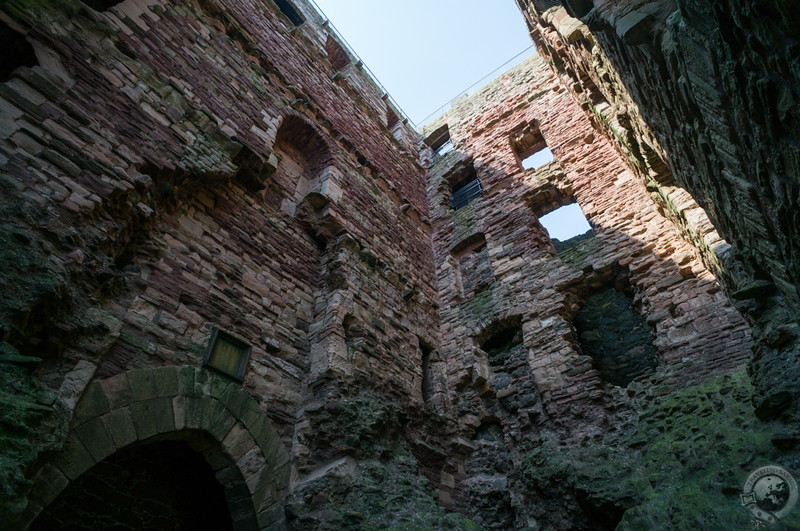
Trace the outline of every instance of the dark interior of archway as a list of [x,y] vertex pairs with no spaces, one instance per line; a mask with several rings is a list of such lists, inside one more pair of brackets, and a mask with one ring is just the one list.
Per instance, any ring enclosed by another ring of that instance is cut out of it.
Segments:
[[224,497],[223,486],[215,479],[214,472],[201,455],[183,441],[161,441],[119,451],[96,465],[68,486],[56,500],[46,508],[30,528],[34,531],[99,529],[124,531],[143,530],[196,530],[201,529],[232,530],[231,517]]

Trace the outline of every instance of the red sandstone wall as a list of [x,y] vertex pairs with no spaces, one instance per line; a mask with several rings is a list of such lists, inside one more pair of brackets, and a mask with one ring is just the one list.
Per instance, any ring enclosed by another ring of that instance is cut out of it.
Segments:
[[[314,11],[300,4],[307,22],[296,28],[269,1],[169,2],[128,0],[99,13],[76,1],[15,7],[3,18],[35,44],[40,66],[18,68],[1,87],[4,226],[26,235],[18,249],[38,267],[26,271],[24,259],[2,272],[9,293],[3,314],[4,337],[25,353],[46,358],[38,373],[50,388],[77,397],[90,378],[102,378],[133,368],[170,364],[200,366],[211,324],[239,336],[254,346],[244,384],[259,399],[288,442],[308,382],[334,376],[355,378],[405,401],[421,401],[420,335],[433,343],[438,322],[431,302],[436,298],[423,172],[415,159],[415,135],[402,124],[387,128],[387,106],[377,89],[354,64],[337,73],[324,54],[326,32]],[[373,342],[366,359],[346,355],[344,317],[352,314]],[[37,282],[48,288],[37,292],[30,285]],[[296,452],[307,454],[301,440]]]
[[[687,234],[714,265],[713,243],[707,239],[705,212],[732,247],[718,253],[720,277],[754,324],[755,352],[751,372],[756,391],[756,415],[763,419],[797,417],[796,365],[785,361],[796,357],[798,349],[797,317],[798,313],[797,193],[798,158],[796,105],[800,75],[795,57],[798,33],[794,6],[784,2],[705,2],[693,0],[566,1],[548,10],[540,3],[518,0],[538,48],[548,57],[569,92],[579,101],[603,99],[610,106],[606,123],[598,123],[598,130],[616,129],[617,144],[643,169],[641,176],[655,192],[670,196],[678,186],[685,188],[686,216],[677,207],[678,218],[684,218]],[[648,174],[649,159],[669,168],[666,187],[657,174]]]
[[[507,446],[523,453],[542,431],[555,430],[561,439],[575,441],[606,428],[633,397],[647,389],[674,389],[744,366],[750,355],[750,330],[695,251],[631,172],[607,138],[596,135],[588,118],[539,56],[531,58],[457,106],[441,120],[448,124],[455,149],[433,163],[429,185],[443,324],[442,354],[447,364],[450,403],[461,413],[461,434],[467,442],[466,465],[445,470],[463,482],[461,488],[445,489],[444,500],[452,494],[465,499],[486,474],[498,474],[482,467],[483,430],[499,422]],[[584,298],[614,271],[628,277],[634,294],[634,307],[654,330],[658,367],[653,375],[638,378],[625,389],[603,382],[589,357],[580,352],[571,322]],[[495,379],[488,355],[477,347],[507,321],[520,321],[530,374],[521,369],[512,373],[511,388]],[[573,196],[592,226],[596,235],[569,252],[557,254],[536,215],[548,212]],[[523,170],[511,142],[525,124],[536,124],[556,160],[537,170]],[[465,290],[462,243],[483,233],[492,277],[477,291]],[[482,196],[456,212],[450,208],[448,174],[471,161],[484,188]],[[525,406],[508,405],[509,388],[514,396],[531,395]]]

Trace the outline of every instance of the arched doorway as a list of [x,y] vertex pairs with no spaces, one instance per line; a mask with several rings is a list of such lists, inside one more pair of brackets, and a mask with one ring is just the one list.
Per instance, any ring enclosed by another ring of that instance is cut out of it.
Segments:
[[119,451],[98,463],[68,486],[39,516],[30,527],[32,531],[75,529],[156,529],[165,531],[197,529],[232,530],[233,525],[223,486],[215,477],[215,472],[202,455],[183,440],[162,440],[144,444],[137,444]]
[[[69,433],[61,451],[43,463],[35,477],[22,527],[36,529],[226,529],[205,524],[201,527],[179,524],[195,518],[185,513],[197,508],[197,500],[187,500],[185,494],[193,493],[208,503],[206,508],[222,519],[227,508],[229,528],[239,530],[283,528],[285,521],[283,503],[288,492],[290,470],[289,457],[266,413],[240,384],[208,370],[194,367],[162,367],[133,370],[89,384],[75,410]],[[140,507],[125,517],[142,524],[125,527],[90,524],[85,519],[72,527],[60,507],[73,511],[85,506],[92,503]],[[163,514],[166,527],[149,523],[140,513],[142,505],[147,507],[156,491],[180,507]],[[151,486],[152,493],[143,492],[148,488],[134,489],[133,483]],[[133,480],[132,470],[150,470]],[[97,494],[94,503],[87,492],[90,488]],[[170,472],[174,477],[165,479],[162,474]],[[165,484],[155,489],[153,482]],[[51,525],[64,520],[65,525]]]

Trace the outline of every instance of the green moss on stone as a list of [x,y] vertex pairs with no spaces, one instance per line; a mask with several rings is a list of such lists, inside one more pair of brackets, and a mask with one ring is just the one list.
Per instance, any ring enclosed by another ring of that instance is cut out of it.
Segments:
[[739,495],[749,473],[763,465],[781,463],[782,456],[772,447],[770,426],[759,422],[753,414],[750,399],[752,388],[744,371],[707,380],[701,384],[666,396],[641,409],[638,421],[622,433],[608,435],[602,442],[581,447],[559,446],[548,440],[527,455],[522,468],[523,478],[532,494],[565,491],[573,495],[577,492],[594,507],[616,507],[623,516],[618,529],[746,529],[752,518],[740,504]]
[[304,487],[301,491],[294,494],[287,506],[291,529],[344,530],[356,529],[366,531],[391,530],[459,530],[476,531],[482,528],[461,515],[445,511],[435,501],[432,486],[417,468],[416,460],[400,446],[385,447],[380,458],[371,458],[360,460],[356,469],[345,477],[326,476]]
[[[26,503],[25,496],[29,483],[24,474],[25,468],[35,460],[38,454],[36,427],[46,413],[52,409],[46,405],[46,399],[25,365],[30,365],[31,358],[12,354],[13,347],[5,343],[0,343],[6,360],[0,360],[0,527],[9,529],[17,516],[24,510]],[[24,365],[11,361],[14,357],[25,358]]]

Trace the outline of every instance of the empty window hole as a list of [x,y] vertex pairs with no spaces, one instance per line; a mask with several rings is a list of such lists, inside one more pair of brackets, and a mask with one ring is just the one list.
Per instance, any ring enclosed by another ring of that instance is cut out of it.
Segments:
[[291,21],[294,26],[298,26],[305,21],[291,3],[286,0],[274,0],[276,4],[282,13]]
[[529,156],[521,161],[521,164],[524,170],[533,169],[537,169],[553,161],[553,155],[549,147],[545,146],[544,148]]
[[561,207],[539,218],[539,221],[549,234],[551,239],[555,239],[563,241],[592,231],[591,227],[588,222],[582,211],[577,203],[573,203]]

